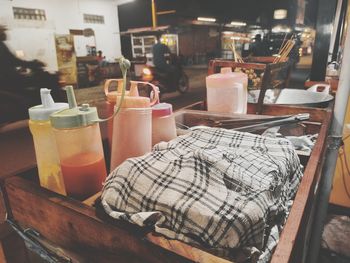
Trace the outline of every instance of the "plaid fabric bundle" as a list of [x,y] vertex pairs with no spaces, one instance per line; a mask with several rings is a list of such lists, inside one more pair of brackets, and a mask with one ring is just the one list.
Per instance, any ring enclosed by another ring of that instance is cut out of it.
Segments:
[[245,133],[216,128],[208,128],[197,130],[166,143],[161,143],[155,146],[152,152],[141,157],[128,159],[109,175],[104,187],[101,201],[105,210],[111,217],[128,221],[143,226],[151,224],[155,226],[155,231],[168,237],[213,248],[232,249],[239,247],[254,247],[261,250],[267,247],[270,233],[275,233],[274,226],[283,224],[288,212],[288,202],[295,194],[302,175],[299,159],[291,143],[285,139],[276,139]]

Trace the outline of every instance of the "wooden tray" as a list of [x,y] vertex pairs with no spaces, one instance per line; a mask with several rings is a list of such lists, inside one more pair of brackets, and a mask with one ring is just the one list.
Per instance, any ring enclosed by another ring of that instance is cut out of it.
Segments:
[[[176,240],[171,240],[155,234],[149,229],[140,228],[124,222],[114,220],[104,215],[98,207],[94,207],[93,204],[98,195],[84,202],[72,199],[52,192],[40,187],[38,183],[36,169],[31,169],[13,176],[4,177],[1,184],[7,210],[10,218],[24,228],[32,228],[39,232],[43,238],[56,246],[62,248],[61,252],[72,259],[72,262],[172,262],[213,262],[222,263],[230,261],[214,255],[202,248],[192,246]],[[308,247],[309,234],[309,227],[312,221],[315,200],[326,147],[326,140],[331,119],[332,111],[328,109],[308,109],[273,105],[265,105],[263,114],[274,115],[281,115],[311,112],[311,122],[304,124],[311,130],[319,132],[319,137],[310,157],[306,161],[305,172],[288,219],[271,262],[275,263],[294,262],[302,262]],[[255,112],[253,108],[249,112]]]

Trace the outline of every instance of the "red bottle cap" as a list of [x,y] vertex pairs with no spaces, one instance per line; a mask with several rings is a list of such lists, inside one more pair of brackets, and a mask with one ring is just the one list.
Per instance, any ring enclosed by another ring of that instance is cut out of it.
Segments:
[[168,116],[172,114],[172,105],[168,103],[161,103],[154,105],[152,108],[152,117],[163,117]]

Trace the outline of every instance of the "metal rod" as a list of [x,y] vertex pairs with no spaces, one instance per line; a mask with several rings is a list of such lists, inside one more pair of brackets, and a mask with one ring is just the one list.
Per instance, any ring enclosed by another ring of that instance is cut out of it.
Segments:
[[235,128],[232,129],[232,130],[244,132],[253,132],[261,130],[265,130],[269,128],[279,126],[291,124],[296,123],[307,120],[310,118],[310,114],[306,113],[302,113],[304,114],[300,114],[289,117],[284,119],[266,122]]
[[172,14],[176,13],[176,10],[167,10],[163,11],[160,11],[155,14],[159,15],[163,15]]
[[331,36],[329,51],[328,58],[328,62],[331,62],[335,44],[338,31],[338,27],[339,27],[341,23],[340,19],[342,4],[343,0],[338,0],[335,17],[334,22],[334,27]]
[[326,154],[325,164],[322,175],[320,184],[319,197],[316,207],[312,232],[310,243],[309,256],[309,260],[306,262],[314,263],[318,262],[318,258],[323,230],[324,225],[327,215],[329,198],[332,186],[334,173],[339,149],[341,142],[344,120],[345,118],[348,100],[350,93],[350,27],[347,28],[344,50],[343,63],[340,75],[339,84],[335,102],[334,113],[330,135],[331,140],[332,140]]
[[153,28],[157,27],[157,16],[156,5],[155,0],[152,0],[152,20]]

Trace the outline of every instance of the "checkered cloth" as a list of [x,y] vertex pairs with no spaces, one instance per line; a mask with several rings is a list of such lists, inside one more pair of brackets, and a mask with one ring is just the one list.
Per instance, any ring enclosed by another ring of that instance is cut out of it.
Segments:
[[288,210],[288,202],[295,194],[302,175],[299,159],[291,143],[285,139],[268,138],[263,136],[217,128],[207,128],[197,130],[166,143],[161,143],[155,146],[152,152],[141,157],[128,159],[109,175],[104,186],[101,202],[105,210],[111,217],[125,220],[141,226],[154,225],[155,231],[168,237],[213,248],[224,249],[234,249],[240,247],[254,247],[260,250],[269,247],[270,234],[276,235],[275,226],[284,224]]

